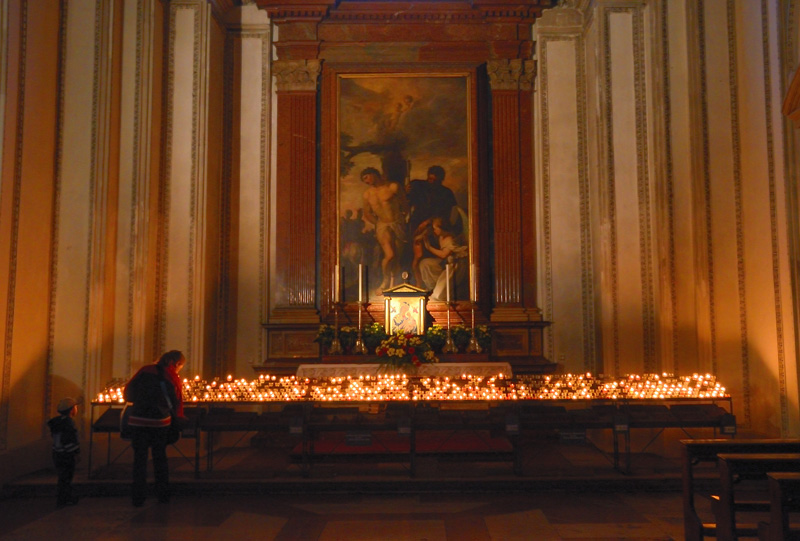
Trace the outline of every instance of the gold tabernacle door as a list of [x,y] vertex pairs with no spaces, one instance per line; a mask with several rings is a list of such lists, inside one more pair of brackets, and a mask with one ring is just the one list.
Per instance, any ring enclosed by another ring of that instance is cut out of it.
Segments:
[[382,291],[385,301],[385,329],[388,334],[402,333],[407,334],[424,334],[426,322],[426,305],[429,293],[428,291],[407,283],[404,283]]

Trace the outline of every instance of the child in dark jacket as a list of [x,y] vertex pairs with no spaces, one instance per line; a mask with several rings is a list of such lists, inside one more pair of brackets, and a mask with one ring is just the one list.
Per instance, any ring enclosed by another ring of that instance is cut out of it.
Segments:
[[50,429],[53,440],[52,457],[58,476],[57,506],[75,505],[79,500],[73,493],[72,484],[76,463],[76,459],[80,451],[77,428],[72,418],[78,413],[77,401],[71,398],[64,398],[59,403],[57,409],[59,415],[49,420],[47,424]]

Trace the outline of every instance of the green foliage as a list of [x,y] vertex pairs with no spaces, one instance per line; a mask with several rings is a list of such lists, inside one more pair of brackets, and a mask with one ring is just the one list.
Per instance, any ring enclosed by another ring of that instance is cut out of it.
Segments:
[[484,325],[478,325],[475,329],[476,338],[483,352],[487,353],[491,352],[491,343],[492,339],[491,334],[491,330],[488,326]]
[[453,325],[451,328],[451,336],[455,345],[461,352],[465,351],[469,343],[471,337],[471,333],[470,329],[464,326],[465,325]]
[[447,332],[446,328],[438,325],[433,325],[427,328],[425,336],[432,349],[437,353],[441,353],[443,347],[446,341]]
[[348,352],[352,349],[356,342],[358,332],[356,327],[350,326],[342,326],[339,330],[339,338],[341,347],[343,351]]
[[[386,333],[383,324],[374,322],[362,328],[362,338],[370,353],[374,353],[380,356],[380,349],[386,340],[392,338]],[[433,325],[426,330],[425,335],[411,335],[423,343],[425,351],[431,351],[434,355],[440,353],[446,341],[447,329],[439,325]],[[451,335],[454,342],[459,351],[465,352],[471,338],[471,328],[459,324],[451,326]],[[348,352],[353,348],[357,339],[358,331],[355,326],[341,326],[338,332],[339,340],[343,351]],[[314,341],[318,343],[326,350],[330,347],[336,333],[335,327],[323,323],[319,329]],[[479,344],[484,352],[489,352],[491,348],[491,329],[485,325],[478,325],[475,329],[475,334]]]
[[373,322],[362,329],[362,338],[364,343],[370,352],[376,352],[381,343],[388,338],[388,336],[383,325],[377,322]]
[[327,349],[333,341],[335,333],[335,330],[333,326],[325,324],[320,325],[317,335],[313,342],[319,343],[322,347]]
[[[343,326],[339,328],[338,334],[341,347],[345,352],[354,346],[357,336],[357,330],[355,327]],[[317,342],[327,351],[333,341],[336,334],[336,330],[332,325],[322,324],[319,329],[316,337],[313,341]]]

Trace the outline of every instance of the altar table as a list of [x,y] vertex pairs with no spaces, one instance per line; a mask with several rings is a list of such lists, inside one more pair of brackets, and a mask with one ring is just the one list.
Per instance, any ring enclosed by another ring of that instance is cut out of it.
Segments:
[[[459,377],[465,374],[482,377],[489,377],[501,374],[509,378],[512,374],[511,364],[504,362],[466,362],[464,363],[444,363],[422,364],[414,375],[426,377]],[[357,364],[300,364],[295,375],[300,378],[313,378],[375,376],[382,374],[392,374],[392,371],[381,371],[382,365],[377,363],[361,363]]]

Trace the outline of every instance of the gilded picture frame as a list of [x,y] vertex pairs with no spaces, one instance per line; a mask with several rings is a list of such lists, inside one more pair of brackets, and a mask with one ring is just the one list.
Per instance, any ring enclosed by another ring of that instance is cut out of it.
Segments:
[[398,333],[419,335],[424,334],[426,330],[425,321],[425,297],[385,297],[385,331],[390,335]]

